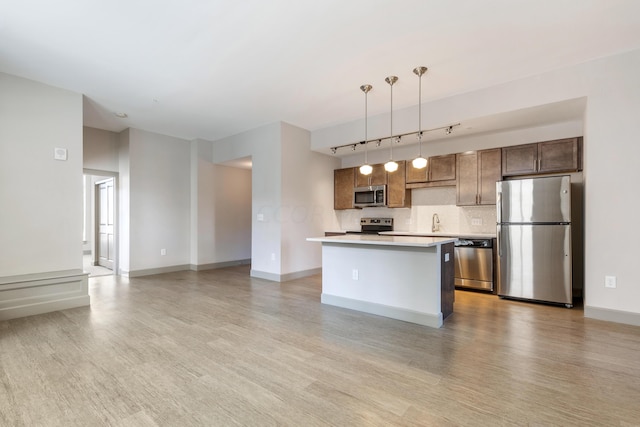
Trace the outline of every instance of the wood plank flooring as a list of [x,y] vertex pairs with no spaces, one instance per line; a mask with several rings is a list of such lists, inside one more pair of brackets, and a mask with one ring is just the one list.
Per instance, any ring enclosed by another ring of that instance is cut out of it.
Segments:
[[109,276],[90,279],[91,307],[0,322],[0,426],[188,426],[192,425],[379,426],[640,426],[640,328],[584,318],[581,310],[501,300],[491,295],[457,291],[454,313],[440,330],[320,304],[321,276],[281,283],[249,278],[249,266],[199,272],[183,272],[129,279]]

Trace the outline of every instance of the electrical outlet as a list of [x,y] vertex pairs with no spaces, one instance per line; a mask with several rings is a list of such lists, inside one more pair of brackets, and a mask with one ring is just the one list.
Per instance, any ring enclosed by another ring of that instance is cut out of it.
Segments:
[[162,256],[166,256],[166,248],[165,250],[164,248],[160,250],[160,255]]
[[479,218],[475,217],[477,218],[472,218],[471,222],[472,226],[481,226],[483,222],[482,219],[483,218]]
[[616,276],[605,276],[605,287],[608,288],[616,288],[617,286],[617,281]]
[[271,261],[275,261],[276,260],[276,256],[275,253],[271,253]]
[[359,278],[359,273],[358,269],[353,269],[352,272],[352,279],[354,280],[358,280]]

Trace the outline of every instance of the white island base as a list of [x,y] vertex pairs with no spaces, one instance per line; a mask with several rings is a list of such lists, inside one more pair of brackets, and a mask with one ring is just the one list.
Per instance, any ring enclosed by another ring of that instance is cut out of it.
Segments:
[[322,242],[322,303],[392,318],[432,327],[441,327],[445,318],[453,312],[454,272],[454,239],[398,236],[347,235],[321,238],[309,238],[308,240]]

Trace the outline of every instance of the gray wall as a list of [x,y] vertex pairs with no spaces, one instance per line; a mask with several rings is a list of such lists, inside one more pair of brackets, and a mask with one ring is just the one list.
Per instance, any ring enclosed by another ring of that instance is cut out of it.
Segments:
[[[0,73],[0,204],[0,276],[9,276],[77,269],[82,269],[82,230],[83,224],[82,179],[82,95],[6,74]],[[56,147],[68,149],[68,161],[54,160],[54,151]]]
[[[129,136],[129,208],[130,222],[129,226],[130,274],[145,270],[190,264],[190,143],[185,140],[135,129],[130,129]],[[161,249],[166,249],[166,255],[161,255]]]

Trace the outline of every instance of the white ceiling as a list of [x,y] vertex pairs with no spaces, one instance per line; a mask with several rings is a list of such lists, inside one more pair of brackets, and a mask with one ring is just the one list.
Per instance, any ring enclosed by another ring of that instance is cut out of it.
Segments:
[[[384,113],[388,108],[388,88],[383,78],[393,74],[401,78],[394,88],[394,109],[416,105],[415,75],[410,71],[421,64],[430,68],[423,80],[423,102],[462,93],[640,47],[640,0],[169,0],[24,0],[18,1],[0,0],[0,71],[85,94],[84,121],[87,126],[116,131],[131,127],[189,139],[199,138],[214,140],[281,120],[311,130],[361,118],[362,94],[358,86],[368,82],[375,87],[369,95],[369,115]],[[114,112],[128,113],[127,119],[116,118]]]

